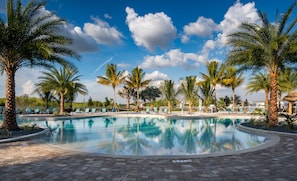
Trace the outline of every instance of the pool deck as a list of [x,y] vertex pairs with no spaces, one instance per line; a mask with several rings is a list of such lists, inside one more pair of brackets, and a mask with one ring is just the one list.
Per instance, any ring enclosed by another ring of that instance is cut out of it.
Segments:
[[[174,157],[122,157],[102,156],[95,154],[76,152],[54,147],[44,143],[40,140],[35,138],[30,140],[5,143],[0,143],[0,181],[13,180],[32,180],[36,181],[55,180],[112,180],[116,181],[123,180],[132,181],[136,180],[147,181],[166,181],[211,180],[246,180],[251,181],[255,180],[264,181],[273,180],[277,181],[296,180],[297,176],[296,166],[297,156],[297,135],[291,134],[272,134],[278,136],[281,140],[271,146],[258,150],[247,152],[221,156],[208,156],[198,157],[194,156],[184,157],[180,156]],[[233,114],[226,117],[239,117]],[[84,115],[75,115],[76,118]]]

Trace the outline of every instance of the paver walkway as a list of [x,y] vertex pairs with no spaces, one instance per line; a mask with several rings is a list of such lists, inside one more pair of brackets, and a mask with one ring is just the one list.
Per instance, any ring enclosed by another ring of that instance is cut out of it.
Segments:
[[161,181],[170,181],[179,180],[183,181],[196,180],[234,180],[238,181],[242,180],[275,181],[297,180],[297,136],[288,136],[280,135],[280,142],[271,147],[256,151],[226,156],[209,157],[178,158],[132,158],[106,157],[90,154],[69,151],[50,146],[37,140],[13,142],[0,144],[0,181],[13,180],[31,180],[29,181],[66,180],[112,180],[116,181],[120,180]]

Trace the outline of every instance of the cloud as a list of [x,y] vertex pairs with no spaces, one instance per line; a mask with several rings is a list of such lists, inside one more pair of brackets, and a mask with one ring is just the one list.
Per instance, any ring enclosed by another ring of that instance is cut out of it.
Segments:
[[147,14],[144,16],[139,16],[135,13],[134,8],[126,7],[126,14],[127,12],[126,22],[128,26],[136,45],[144,47],[150,51],[152,51],[157,48],[166,49],[170,43],[170,42],[174,40],[176,36],[176,29],[172,22],[170,17],[168,17],[165,13],[161,12],[153,14],[151,13]]
[[112,19],[112,18],[109,14],[105,13],[107,14],[104,14],[104,18],[108,19]]
[[184,30],[181,36],[181,41],[184,43],[188,42],[192,36],[207,37],[211,36],[215,31],[218,34],[214,36],[205,40],[203,47],[199,53],[200,60],[204,60],[213,59],[219,55],[226,53],[227,48],[227,38],[229,34],[236,31],[238,26],[243,22],[256,23],[260,22],[254,2],[250,2],[245,4],[241,4],[238,0],[234,5],[230,7],[224,16],[224,20],[222,20],[219,24],[215,24],[213,20],[202,17],[199,17],[196,22],[187,24],[189,25],[184,26]]
[[183,29],[182,42],[185,43],[189,40],[189,36],[196,36],[207,37],[211,37],[213,32],[218,30],[216,23],[211,19],[202,17],[199,17],[196,22],[189,23],[189,24],[184,26]]
[[234,5],[230,7],[224,16],[224,20],[219,23],[218,27],[221,32],[217,37],[217,42],[222,46],[226,45],[227,41],[227,35],[236,31],[238,26],[243,22],[256,23],[260,23],[260,19],[257,13],[257,9],[255,8],[255,4],[254,2],[250,2],[245,4],[241,4],[238,0]]
[[29,80],[22,85],[23,90],[23,94],[30,95],[33,93],[35,88],[33,87],[35,87],[33,82],[31,81],[33,80]]
[[70,36],[71,39],[72,37],[73,43],[71,46],[74,51],[78,52],[94,52],[99,50],[98,44],[96,42],[93,38],[84,32],[82,30],[80,27],[71,25],[72,24],[68,24],[64,25],[64,34],[67,36],[71,35]]
[[180,51],[182,50],[178,49],[173,49],[161,55],[152,56],[148,56],[144,57],[144,62],[139,67],[151,69],[166,67],[174,67],[178,66],[182,67],[187,70],[189,69],[198,67],[204,60],[204,56],[199,55],[192,53],[185,53]]
[[144,80],[148,80],[150,79],[152,80],[150,84],[150,86],[153,86],[160,87],[161,83],[165,81],[163,80],[169,80],[169,78],[167,74],[162,73],[158,71],[154,71],[154,72],[147,74],[145,74],[144,79]]
[[[82,52],[91,52],[98,51],[99,49],[98,45],[94,39],[90,36],[81,30],[81,28],[68,23],[66,23],[58,28],[61,28],[59,29],[59,33],[64,36],[72,39],[73,41],[71,46],[70,44],[70,48],[79,53]],[[50,14],[50,11],[46,10],[45,7],[42,7],[39,11],[39,13],[43,15],[47,15]],[[53,17],[54,18],[58,18],[55,14]]]
[[110,27],[110,25],[106,22],[97,17],[92,17],[95,23],[85,23],[84,26],[84,31],[90,36],[94,39],[95,39],[97,43],[107,45],[112,45],[116,44],[121,43],[121,38],[123,37],[122,33],[118,31],[115,27]]
[[162,73],[158,71],[154,71],[154,72],[147,74],[145,74],[144,78],[145,80],[150,79],[153,81],[160,80],[168,80],[169,78],[167,74]]

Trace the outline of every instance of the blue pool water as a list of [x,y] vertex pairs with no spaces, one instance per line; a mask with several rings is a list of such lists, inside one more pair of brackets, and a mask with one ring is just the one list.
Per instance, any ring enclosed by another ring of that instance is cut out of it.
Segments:
[[161,118],[133,117],[96,117],[88,118],[67,120],[47,121],[35,121],[37,125],[50,128],[52,134],[44,140],[51,144],[73,150],[95,153],[113,155],[196,155],[244,150],[264,143],[268,138],[239,131],[236,128],[236,124],[245,120],[233,119],[218,119],[214,118],[198,119],[183,119]]

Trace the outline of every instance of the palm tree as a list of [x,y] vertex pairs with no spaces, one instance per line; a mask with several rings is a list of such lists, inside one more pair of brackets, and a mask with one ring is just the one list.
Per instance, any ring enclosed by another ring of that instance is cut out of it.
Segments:
[[217,106],[216,89],[216,85],[221,82],[224,71],[224,65],[219,66],[219,62],[218,62],[214,60],[206,63],[207,71],[208,74],[201,73],[203,79],[211,82],[211,84],[213,88],[214,100],[215,107],[217,110]]
[[125,78],[124,73],[124,71],[121,71],[117,72],[117,66],[114,64],[107,64],[106,69],[106,75],[104,76],[98,76],[97,82],[100,84],[105,85],[111,85],[113,90],[114,98],[114,103],[113,108],[117,109],[116,97],[116,93],[115,90],[116,86],[124,82]]
[[162,95],[163,93],[164,99],[167,101],[168,111],[170,114],[172,110],[172,103],[175,101],[176,93],[174,89],[174,81],[172,80],[164,80],[164,82],[160,89],[161,89]]
[[80,75],[77,75],[79,70],[73,67],[71,68],[62,66],[59,70],[55,68],[51,68],[46,72],[44,71],[40,72],[44,75],[39,77],[40,82],[35,85],[38,87],[43,87],[43,89],[49,91],[53,91],[54,93],[59,95],[60,99],[60,114],[64,114],[64,109],[65,95],[80,93],[81,94],[87,94],[87,90],[85,86],[83,84],[79,83],[80,79]]
[[36,92],[42,99],[42,100],[46,102],[46,109],[50,108],[49,107],[49,103],[53,100],[57,100],[52,91],[43,90],[43,88],[41,87],[35,87],[37,88],[33,91]]
[[264,74],[260,72],[261,73],[254,74],[249,80],[247,87],[246,86],[247,94],[249,94],[255,92],[257,92],[261,90],[264,90],[265,94],[265,108],[267,113],[269,106],[268,100],[269,102],[269,92],[270,88],[269,81],[269,76],[268,74]]
[[150,79],[146,80],[143,80],[145,75],[145,74],[141,68],[137,67],[136,67],[132,70],[131,74],[128,75],[126,81],[125,80],[126,85],[130,88],[134,88],[136,91],[137,96],[136,101],[136,106],[137,110],[139,109],[139,105],[140,89],[146,87],[151,81]]
[[71,39],[67,38],[59,33],[59,26],[66,24],[62,19],[51,13],[44,14],[39,12],[45,6],[44,2],[31,1],[25,6],[22,5],[21,0],[17,0],[16,4],[13,0],[8,0],[6,8],[6,21],[0,18],[0,69],[2,73],[5,72],[6,76],[6,101],[5,106],[6,110],[2,126],[10,130],[19,130],[16,120],[15,89],[15,74],[18,69],[25,67],[34,67],[38,66],[49,67],[56,63],[65,64],[72,64],[63,58],[66,56],[71,56],[76,58],[80,58],[77,54],[67,47],[67,46],[71,44]]
[[226,67],[223,80],[222,79],[222,84],[227,87],[231,87],[232,91],[233,105],[233,110],[235,106],[235,88],[236,88],[242,84],[244,80],[242,71],[240,74],[238,71],[235,67],[229,66],[227,67]]
[[180,87],[179,88],[178,93],[182,94],[184,95],[186,100],[189,104],[189,112],[192,113],[192,105],[197,101],[198,95],[198,89],[195,87],[196,83],[196,76],[187,76],[185,82],[181,83]]
[[[243,70],[259,69],[264,68],[269,71],[270,81],[270,97],[269,120],[269,126],[278,126],[277,90],[277,82],[279,71],[287,65],[297,63],[297,48],[296,50],[297,42],[297,27],[296,29],[297,21],[297,16],[291,16],[297,2],[294,2],[287,11],[279,16],[279,14],[274,22],[270,23],[267,17],[263,12],[259,11],[258,14],[261,20],[261,24],[242,23],[237,32],[230,34],[229,37],[228,42],[233,48],[229,53],[227,62],[234,65],[240,65]],[[290,17],[294,18],[289,23]]]
[[204,80],[206,81],[202,81],[197,83],[198,87],[198,88],[201,93],[199,97],[203,100],[203,104],[205,105],[206,111],[207,112],[209,112],[209,107],[214,98],[214,93],[215,89],[211,86],[211,82],[208,80]]
[[280,74],[278,76],[278,89],[283,92],[287,92],[285,93],[290,94],[291,92],[292,91],[296,89],[297,85],[297,81],[296,76],[297,78],[297,71],[290,68],[287,68],[282,71],[280,71]]

